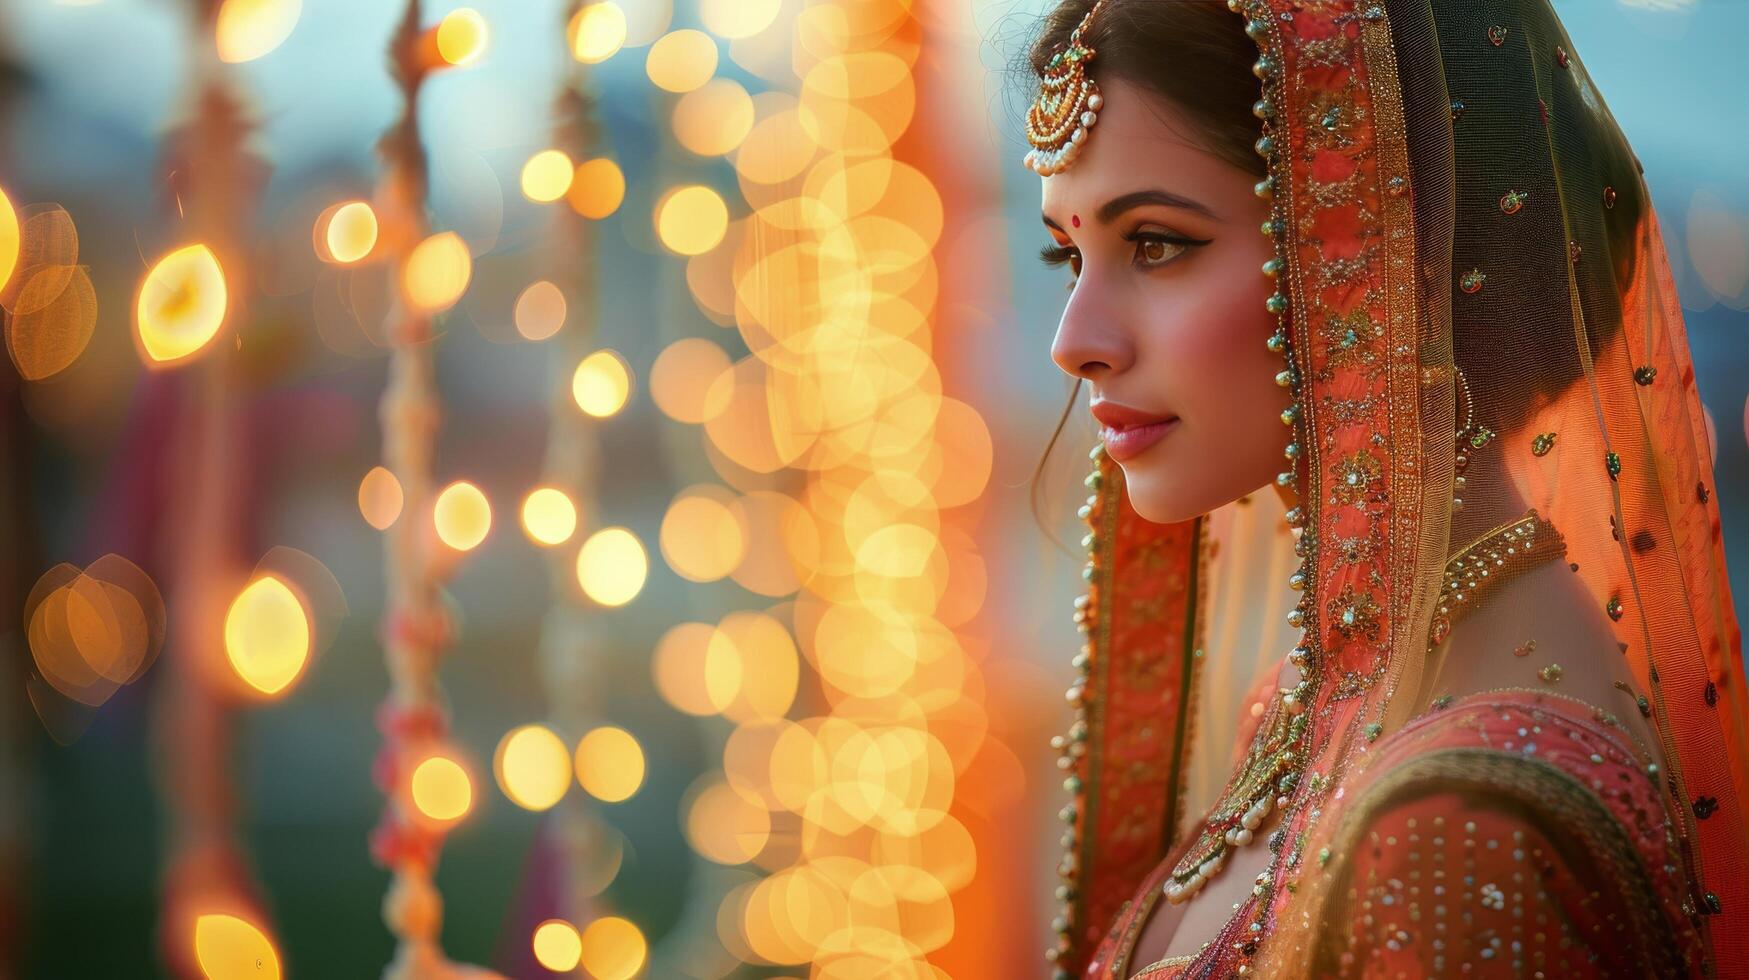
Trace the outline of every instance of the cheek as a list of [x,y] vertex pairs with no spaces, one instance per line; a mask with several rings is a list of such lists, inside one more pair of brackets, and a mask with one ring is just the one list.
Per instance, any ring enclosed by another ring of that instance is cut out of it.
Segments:
[[1234,411],[1241,405],[1286,403],[1273,378],[1284,364],[1281,356],[1268,350],[1265,343],[1275,327],[1276,317],[1263,307],[1272,290],[1272,283],[1258,271],[1264,256],[1253,262],[1244,256],[1218,267],[1199,269],[1195,281],[1173,284],[1178,295],[1157,325],[1158,353],[1163,371],[1170,371],[1172,383],[1165,389],[1176,393],[1170,408],[1189,420],[1205,426],[1219,425],[1230,432],[1247,412]]

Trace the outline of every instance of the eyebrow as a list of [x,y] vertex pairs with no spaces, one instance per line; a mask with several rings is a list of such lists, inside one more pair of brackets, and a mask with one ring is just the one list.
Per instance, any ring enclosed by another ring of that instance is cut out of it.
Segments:
[[[1160,188],[1151,188],[1125,193],[1106,202],[1094,214],[1102,224],[1108,224],[1126,212],[1147,205],[1157,205],[1189,211],[1217,221],[1221,220],[1215,212],[1196,200]],[[1041,216],[1046,225],[1059,231],[1063,231],[1062,227],[1048,216]]]

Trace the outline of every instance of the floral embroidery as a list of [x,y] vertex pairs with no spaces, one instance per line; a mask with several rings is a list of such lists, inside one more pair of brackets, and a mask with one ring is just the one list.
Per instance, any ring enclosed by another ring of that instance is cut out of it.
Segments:
[[1346,456],[1335,466],[1333,474],[1334,479],[1333,492],[1338,500],[1351,504],[1365,502],[1374,483],[1379,479],[1382,468],[1377,458],[1365,451],[1357,451]]

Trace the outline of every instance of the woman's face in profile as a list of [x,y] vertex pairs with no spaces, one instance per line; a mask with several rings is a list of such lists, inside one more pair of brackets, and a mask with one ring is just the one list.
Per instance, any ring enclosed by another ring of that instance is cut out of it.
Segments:
[[1052,358],[1063,371],[1088,382],[1107,451],[1123,469],[1132,505],[1142,517],[1161,523],[1191,519],[1269,484],[1288,464],[1282,452],[1290,437],[1280,418],[1292,396],[1274,380],[1285,360],[1265,347],[1276,318],[1264,308],[1275,283],[1261,272],[1274,247],[1261,230],[1269,205],[1253,191],[1257,178],[1197,145],[1191,124],[1170,105],[1117,78],[1101,85],[1106,105],[1079,156],[1067,170],[1043,179],[1043,219],[1054,242],[1043,251],[1047,263],[1069,266],[1071,292],[1052,347]]

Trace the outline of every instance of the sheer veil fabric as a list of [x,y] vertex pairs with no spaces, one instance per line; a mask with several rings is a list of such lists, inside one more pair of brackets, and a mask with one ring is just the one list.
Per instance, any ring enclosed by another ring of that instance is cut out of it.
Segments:
[[[1096,450],[1088,506],[1089,587],[1075,613],[1087,637],[1070,697],[1077,719],[1061,745],[1070,777],[1055,963],[1061,976],[1081,973],[1145,880],[1196,832],[1246,736],[1252,686],[1297,645],[1310,683],[1305,740],[1269,825],[1270,871],[1236,921],[1238,941],[1211,944],[1187,975],[1301,975],[1348,970],[1367,955],[1328,916],[1352,913],[1371,818],[1408,799],[1424,814],[1512,797],[1503,833],[1528,826],[1561,838],[1568,820],[1616,821],[1631,797],[1669,836],[1603,867],[1654,892],[1626,911],[1681,936],[1676,961],[1690,975],[1749,976],[1748,741],[1740,639],[1727,582],[1706,426],[1656,214],[1638,161],[1547,0],[1234,0],[1235,24],[1259,45],[1259,150],[1269,164],[1280,317],[1296,406],[1290,480],[1302,505],[1285,518],[1270,489],[1182,525],[1152,525],[1129,508],[1118,467]],[[1513,761],[1507,783],[1467,782],[1431,758],[1521,708],[1549,747],[1591,725],[1629,749],[1644,785],[1594,784],[1563,809],[1552,798],[1590,778],[1539,754],[1535,736],[1466,747]],[[1492,529],[1532,512],[1566,544],[1562,558],[1497,586],[1459,621],[1440,605],[1448,557]]]

